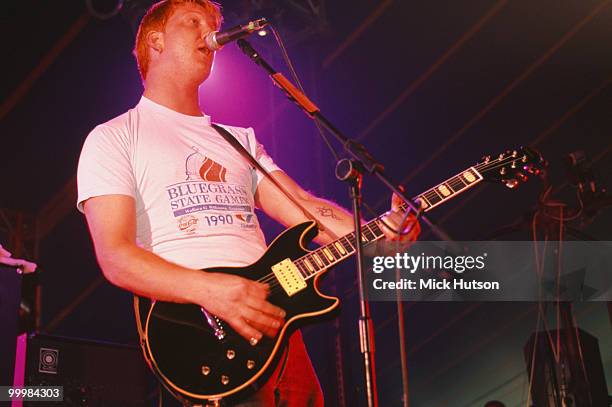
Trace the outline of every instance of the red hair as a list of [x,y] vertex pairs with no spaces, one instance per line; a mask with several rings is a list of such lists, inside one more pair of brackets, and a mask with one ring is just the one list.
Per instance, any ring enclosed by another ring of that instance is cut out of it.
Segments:
[[163,0],[151,6],[142,19],[137,32],[133,53],[136,58],[137,64],[142,80],[144,81],[148,71],[150,60],[149,48],[146,41],[147,34],[151,31],[164,31],[167,22],[178,6],[189,3],[198,5],[202,7],[208,17],[208,24],[214,29],[218,29],[222,22],[222,17],[219,5],[211,0]]

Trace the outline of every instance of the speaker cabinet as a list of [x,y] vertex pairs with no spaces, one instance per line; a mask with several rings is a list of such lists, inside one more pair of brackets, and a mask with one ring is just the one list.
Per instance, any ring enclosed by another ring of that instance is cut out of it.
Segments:
[[[130,346],[78,339],[44,335],[24,335],[18,337],[16,368],[14,385],[39,386],[63,386],[64,401],[55,403],[51,402],[44,404],[52,406],[80,406],[101,407],[120,406],[131,407],[150,406],[157,396],[155,380],[149,372],[139,348]],[[41,402],[24,402],[23,405],[42,406]],[[13,406],[21,405],[13,403]]]
[[[579,329],[561,329],[559,334],[560,348],[556,354],[552,351],[548,338],[552,338],[556,344],[557,331],[539,332],[537,336],[537,344],[534,333],[524,347],[524,354],[529,373],[533,370],[532,400],[535,407],[555,407],[559,405],[570,407],[597,407],[608,406],[608,394],[598,341],[595,337]],[[532,367],[532,356],[536,345],[536,358]]]
[[7,385],[13,381],[13,376],[15,357],[15,348],[18,328],[19,308],[21,296],[21,275],[16,272],[16,269],[0,265],[0,385]]

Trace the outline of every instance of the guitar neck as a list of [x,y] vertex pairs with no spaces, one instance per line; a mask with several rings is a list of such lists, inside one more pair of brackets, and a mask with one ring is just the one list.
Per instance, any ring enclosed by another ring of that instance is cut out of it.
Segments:
[[[351,256],[356,252],[355,232],[352,232],[293,261],[305,278],[309,278],[333,266]],[[483,176],[473,166],[448,179],[414,198],[413,201],[417,202],[425,212],[453,198],[483,180]],[[380,216],[361,226],[362,241],[366,245],[375,242],[384,236],[382,229],[382,223]],[[401,210],[406,210],[407,206],[404,202],[401,206]]]

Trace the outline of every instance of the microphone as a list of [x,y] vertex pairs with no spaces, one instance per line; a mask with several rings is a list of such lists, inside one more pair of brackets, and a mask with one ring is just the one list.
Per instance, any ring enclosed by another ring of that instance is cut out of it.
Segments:
[[209,33],[204,37],[205,45],[210,51],[217,51],[225,44],[248,36],[254,32],[262,29],[269,24],[265,18],[261,18],[256,20],[251,21],[244,25],[240,25],[221,31],[214,31]]

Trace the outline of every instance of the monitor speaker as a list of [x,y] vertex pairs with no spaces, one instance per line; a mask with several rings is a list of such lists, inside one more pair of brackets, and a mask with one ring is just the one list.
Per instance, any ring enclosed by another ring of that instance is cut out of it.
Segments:
[[[531,394],[534,406],[539,407],[601,407],[609,405],[608,394],[602,361],[597,338],[582,330],[573,328],[559,330],[559,349],[552,350],[549,339],[552,338],[556,345],[557,331],[538,332],[536,344],[536,334],[532,335],[524,348],[524,354],[529,373],[533,372],[533,381]],[[532,367],[532,357],[535,347],[535,362]]]
[[13,382],[13,376],[15,356],[15,349],[18,327],[19,310],[21,295],[21,282],[22,276],[16,272],[16,269],[0,265],[0,385],[7,385]]
[[[149,371],[139,348],[130,346],[72,338],[44,335],[23,335],[18,337],[14,385],[37,386],[63,386],[64,402],[50,402],[46,405],[106,407],[115,406],[136,407],[152,405],[158,397],[158,386]],[[33,407],[41,406],[40,402],[30,402]],[[24,401],[23,406],[30,405]]]

